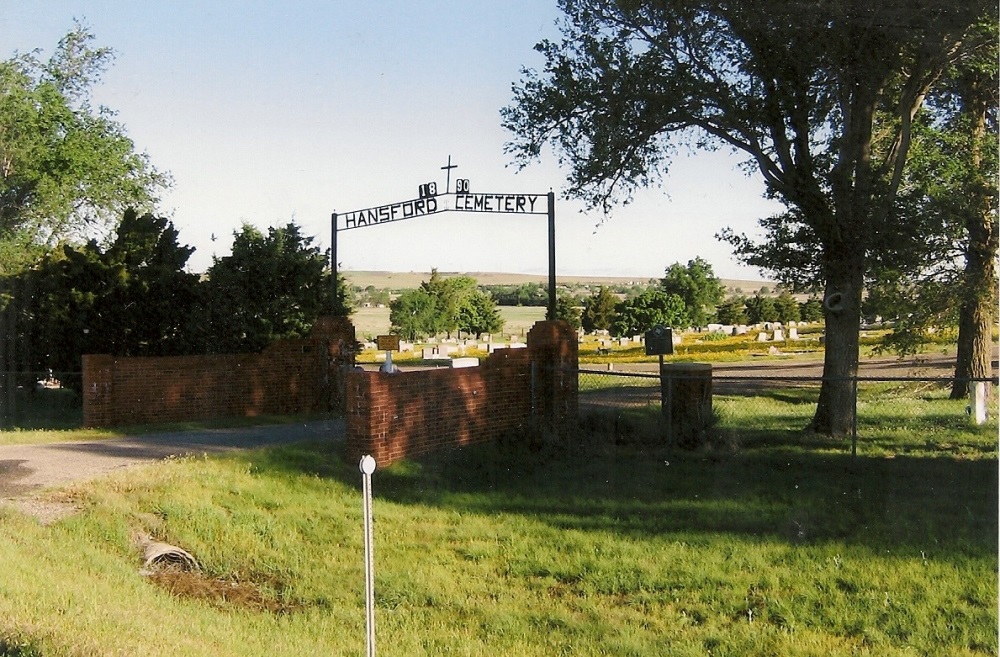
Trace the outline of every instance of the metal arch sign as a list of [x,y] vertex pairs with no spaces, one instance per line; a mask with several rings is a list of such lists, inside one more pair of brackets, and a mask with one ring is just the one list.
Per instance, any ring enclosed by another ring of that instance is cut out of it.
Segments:
[[451,211],[484,213],[548,215],[547,194],[471,193],[452,193],[454,194],[437,195],[357,210],[337,215],[338,223],[336,230],[343,231]]
[[[334,212],[331,216],[332,230],[331,267],[335,292],[337,283],[337,233],[345,231],[378,225],[451,211],[462,212],[502,214],[543,215],[548,216],[548,257],[549,261],[548,318],[554,320],[556,301],[555,266],[555,195],[551,191],[545,194],[505,193],[475,193],[471,191],[469,179],[456,179],[455,193],[450,192],[450,177],[444,194],[438,194],[437,183],[433,182],[418,185],[418,198],[414,199],[341,213]],[[449,164],[443,168],[450,174],[450,169],[455,168],[449,155]]]

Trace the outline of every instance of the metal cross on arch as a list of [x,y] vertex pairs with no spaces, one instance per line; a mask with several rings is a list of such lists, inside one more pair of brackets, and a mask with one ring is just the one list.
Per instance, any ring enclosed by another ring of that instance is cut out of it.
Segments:
[[[457,179],[455,191],[438,194],[437,184],[432,182],[419,185],[417,198],[343,213],[333,212],[331,216],[331,263],[333,292],[336,299],[338,272],[337,265],[338,241],[337,234],[344,231],[361,229],[445,212],[459,212],[505,214],[546,215],[548,219],[548,300],[547,319],[554,319],[556,303],[555,260],[555,196],[553,191],[543,194],[509,193],[482,193],[472,192],[468,179]],[[450,188],[450,170],[458,165],[452,165],[449,155],[449,165],[441,168],[448,170]]]

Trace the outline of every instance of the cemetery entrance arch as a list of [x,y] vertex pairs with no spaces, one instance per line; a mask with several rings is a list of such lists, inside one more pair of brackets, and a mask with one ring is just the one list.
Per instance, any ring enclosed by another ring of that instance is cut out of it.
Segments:
[[374,226],[446,212],[535,215],[546,215],[548,219],[548,302],[547,319],[554,319],[556,302],[555,263],[555,196],[553,192],[542,194],[514,193],[486,193],[472,192],[469,179],[457,179],[454,193],[450,191],[450,169],[454,167],[449,156],[449,164],[442,168],[448,170],[449,177],[444,194],[438,194],[437,183],[433,182],[418,185],[418,198],[342,213],[332,212],[331,223],[332,247],[331,262],[334,292],[337,288],[338,269],[338,233],[349,230],[367,229]]

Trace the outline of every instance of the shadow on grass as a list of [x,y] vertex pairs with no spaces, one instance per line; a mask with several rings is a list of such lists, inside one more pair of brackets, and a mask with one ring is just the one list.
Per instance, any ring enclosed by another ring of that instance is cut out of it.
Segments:
[[[596,441],[556,442],[529,435],[523,440],[510,440],[442,452],[376,470],[373,483],[376,498],[400,504],[422,504],[464,514],[514,514],[563,530],[598,531],[641,538],[674,534],[689,542],[721,533],[799,544],[839,542],[918,556],[925,551],[960,553],[969,556],[995,558],[998,532],[997,459],[851,457],[848,453],[816,452],[784,435],[776,442],[788,448],[775,451],[775,436],[760,437],[759,448],[686,453],[636,445],[610,445]],[[257,467],[304,472],[337,479],[355,488],[361,485],[357,465],[345,462],[341,445],[299,445],[274,450],[267,466],[255,459]]]

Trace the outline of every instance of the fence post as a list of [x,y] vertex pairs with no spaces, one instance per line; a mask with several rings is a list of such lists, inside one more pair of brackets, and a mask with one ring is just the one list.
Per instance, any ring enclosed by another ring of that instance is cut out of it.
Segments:
[[853,398],[852,421],[852,440],[851,451],[852,457],[857,457],[857,419],[858,397],[858,378],[856,374],[853,378]]
[[987,419],[987,384],[983,381],[972,381],[969,387],[970,393],[970,410],[973,420],[976,425],[981,425],[985,423]]

